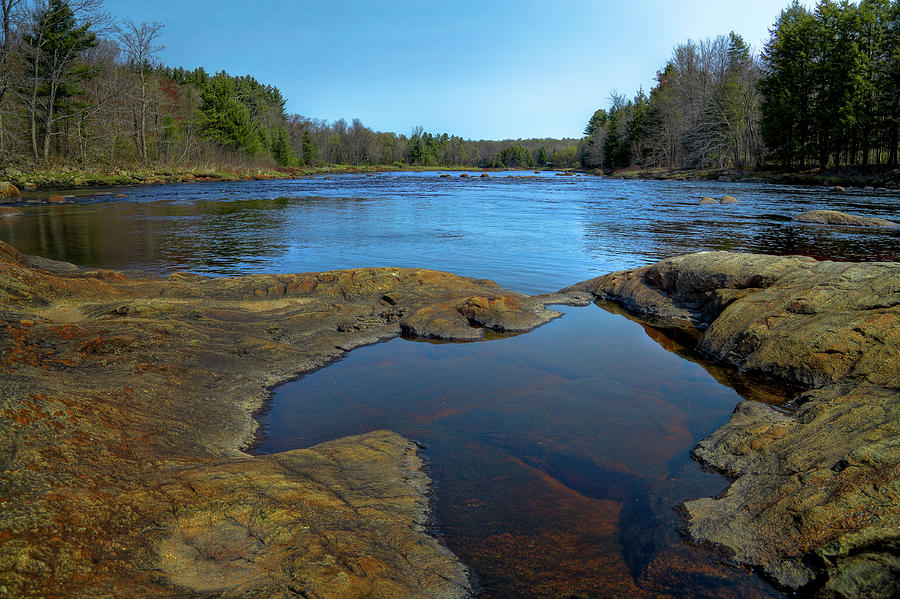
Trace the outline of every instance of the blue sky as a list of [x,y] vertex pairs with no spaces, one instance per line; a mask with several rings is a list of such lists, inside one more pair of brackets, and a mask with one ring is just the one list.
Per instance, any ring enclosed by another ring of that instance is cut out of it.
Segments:
[[106,0],[105,7],[118,19],[164,23],[162,60],[171,66],[204,67],[211,73],[223,69],[235,75],[251,74],[260,81],[276,85],[288,99],[287,112],[330,120],[359,118],[372,129],[407,133],[418,124],[433,132],[447,132],[469,138],[579,137],[592,112],[606,103],[612,89],[630,96],[641,86],[648,90],[676,44],[735,31],[755,48],[762,47],[772,23],[790,0],[702,0],[683,2],[652,0],[621,0],[617,2],[521,1],[316,1],[157,0],[153,2]]

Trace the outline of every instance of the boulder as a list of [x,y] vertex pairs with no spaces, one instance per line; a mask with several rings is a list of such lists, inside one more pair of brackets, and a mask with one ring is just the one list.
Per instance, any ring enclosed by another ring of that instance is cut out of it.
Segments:
[[59,195],[55,195],[48,198],[47,197],[47,202],[52,203],[66,203],[67,199],[63,196]]
[[699,200],[698,204],[702,205],[709,204],[719,204],[719,201],[714,198],[710,197],[704,197]]
[[897,223],[884,219],[869,217],[863,217],[832,210],[813,210],[794,216],[793,220],[797,222],[818,224],[847,226],[870,227],[886,227],[890,228],[897,227]]
[[731,204],[739,202],[736,198],[730,195],[724,195],[721,201],[722,204]]
[[846,191],[844,187],[837,185],[839,186],[833,186],[831,189],[831,191],[836,192],[844,192]]
[[490,175],[487,173],[481,173],[480,177],[483,178],[488,178]]
[[459,175],[461,178],[467,178],[470,176],[466,173],[463,173]]
[[21,201],[22,199],[21,193],[16,186],[8,182],[0,182],[0,203],[12,203]]

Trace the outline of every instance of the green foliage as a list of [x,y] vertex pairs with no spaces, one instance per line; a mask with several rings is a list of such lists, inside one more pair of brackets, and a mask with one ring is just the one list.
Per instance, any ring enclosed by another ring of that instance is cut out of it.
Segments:
[[[898,27],[898,2],[885,0],[864,0],[858,4],[822,0],[812,12],[795,2],[781,13],[762,55],[766,72],[759,85],[762,96],[762,134],[774,158],[785,167],[816,162],[822,167],[832,164],[857,163],[867,164],[873,149],[887,149],[887,164],[897,165],[897,132],[898,81],[890,75],[900,44],[895,33]],[[880,160],[883,152],[877,151],[875,157]]]
[[495,162],[501,167],[518,168],[531,167],[535,167],[535,162],[531,153],[520,145],[512,145],[507,147],[497,155]]
[[296,164],[297,158],[291,146],[290,138],[285,127],[284,100],[277,88],[261,84],[250,76],[234,77],[222,72],[206,80],[201,87],[201,100],[198,110],[198,128],[202,136],[222,146],[239,151],[247,157],[256,158],[266,153],[284,167]]

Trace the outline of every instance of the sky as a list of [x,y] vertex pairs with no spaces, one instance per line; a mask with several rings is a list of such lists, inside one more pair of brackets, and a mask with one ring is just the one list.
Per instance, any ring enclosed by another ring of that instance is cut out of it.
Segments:
[[373,130],[408,133],[418,125],[433,133],[446,132],[470,139],[508,139],[542,137],[580,137],[593,111],[607,105],[612,90],[632,97],[641,86],[647,91],[677,44],[736,31],[756,50],[768,40],[768,30],[790,0],[635,0],[603,1],[533,0],[427,1],[346,0],[342,1],[230,0],[105,0],[105,8],[117,19],[163,23],[161,61],[169,66],[204,67],[210,74],[224,69],[232,75],[250,74],[261,82],[277,86],[287,99],[286,112],[329,121],[358,118]]

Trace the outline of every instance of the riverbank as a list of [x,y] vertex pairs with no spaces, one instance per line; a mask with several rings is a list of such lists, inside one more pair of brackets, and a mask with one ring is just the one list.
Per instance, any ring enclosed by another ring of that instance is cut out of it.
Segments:
[[699,444],[694,456],[735,480],[723,496],[689,501],[683,506],[692,539],[719,548],[730,560],[756,568],[779,586],[825,597],[891,597],[897,590],[900,473],[898,393],[900,389],[900,308],[896,296],[900,267],[897,263],[831,263],[804,258],[721,252],[694,254],[590,280],[547,297],[513,295],[489,281],[415,269],[363,269],[322,273],[211,278],[182,273],[161,277],[81,270],[67,264],[26,257],[0,243],[0,414],[0,595],[19,596],[122,594],[148,596],[207,593],[329,596],[466,597],[474,591],[467,569],[426,531],[428,483],[414,444],[386,430],[268,456],[250,456],[243,451],[255,438],[254,412],[262,408],[272,386],[333,361],[353,348],[406,333],[432,339],[484,339],[484,329],[525,332],[557,316],[546,304],[612,300],[654,324],[686,330],[699,337],[700,351],[729,366],[807,387],[787,412],[753,402],[741,402],[730,422]]
[[23,170],[13,167],[8,167],[0,171],[0,181],[10,182],[23,192],[47,189],[76,190],[80,188],[141,185],[212,181],[229,181],[283,179],[292,179],[320,175],[388,172],[405,170],[422,171],[482,171],[477,167],[439,167],[396,165],[330,165],[318,167],[296,167],[288,168],[256,167],[200,166],[168,167],[100,168],[85,169],[68,167],[32,170]]
[[786,172],[773,170],[703,169],[664,169],[660,168],[644,169],[635,167],[613,171],[607,174],[612,178],[633,179],[684,180],[752,181],[791,185],[870,188],[900,189],[900,169],[865,172],[860,169],[811,169],[800,171]]
[[252,415],[263,407],[271,387],[333,361],[351,349],[406,333],[445,339],[478,339],[485,333],[475,322],[499,330],[528,330],[558,315],[541,301],[507,293],[492,282],[412,269],[369,269],[300,275],[261,275],[213,279],[187,274],[129,277],[113,271],[85,271],[65,263],[28,258],[0,242],[0,414],[0,597],[125,595],[149,597],[221,592],[237,595],[348,597],[370,596],[456,598],[473,593],[467,569],[426,531],[429,485],[414,444],[386,430],[269,456],[250,456],[242,450],[253,442],[256,426]]

